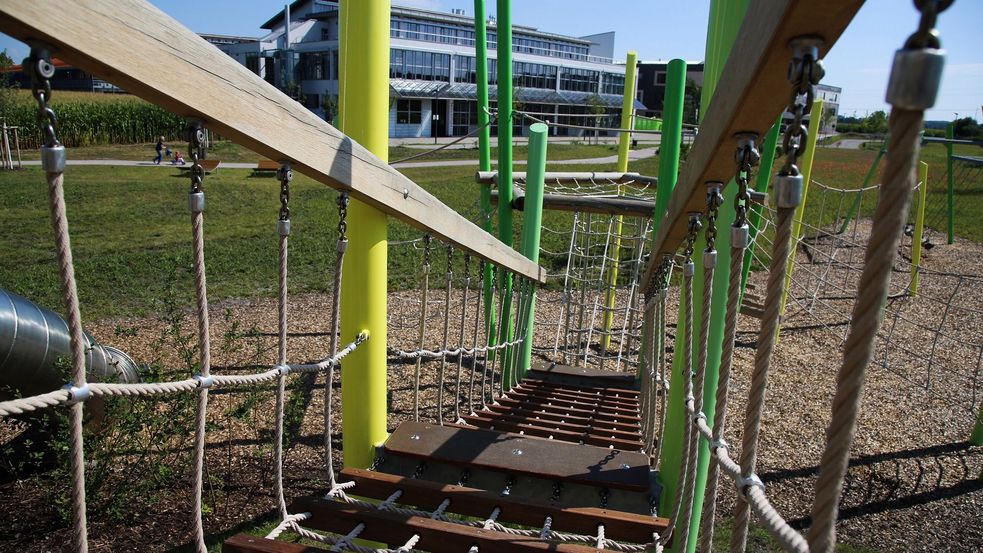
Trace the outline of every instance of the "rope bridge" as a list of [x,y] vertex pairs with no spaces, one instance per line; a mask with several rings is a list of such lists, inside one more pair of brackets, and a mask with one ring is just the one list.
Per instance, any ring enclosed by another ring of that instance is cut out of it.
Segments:
[[[192,87],[178,79],[165,81],[74,28],[85,17],[77,6],[39,16],[33,6],[3,3],[3,31],[61,38],[68,55],[94,67],[114,60],[124,86],[194,116],[189,126],[191,228],[199,355],[197,373],[171,383],[89,383],[63,189],[65,152],[58,142],[49,80],[53,73],[46,48],[34,47],[30,63],[45,142],[42,152],[64,299],[72,340],[72,378],[64,389],[0,403],[2,417],[61,406],[69,411],[74,548],[88,550],[82,417],[84,401],[97,396],[189,393],[197,396],[190,513],[196,548],[206,551],[202,506],[209,391],[275,381],[274,492],[279,523],[265,538],[238,534],[225,542],[225,551],[305,551],[305,546],[276,540],[287,533],[343,551],[612,551],[711,550],[718,486],[728,479],[739,492],[730,549],[744,551],[752,512],[788,552],[830,552],[836,543],[835,524],[867,366],[881,353],[887,367],[891,348],[878,345],[902,323],[934,328],[934,340],[957,340],[947,314],[967,310],[950,297],[937,327],[908,316],[902,308],[888,307],[885,327],[885,302],[894,297],[896,259],[912,194],[923,113],[935,101],[930,87],[910,85],[938,78],[942,61],[933,27],[942,5],[921,2],[922,25],[898,54],[889,91],[892,143],[869,230],[835,234],[835,245],[823,250],[824,223],[806,227],[812,238],[796,237],[792,227],[805,184],[798,167],[808,133],[803,122],[823,73],[821,59],[860,6],[855,0],[838,0],[839,10],[804,2],[754,3],[736,42],[753,58],[728,60],[719,90],[677,183],[661,183],[635,174],[556,174],[516,175],[511,209],[555,209],[542,225],[548,238],[537,244],[546,270],[491,237],[354,143],[230,61],[200,48],[200,40],[171,22],[174,41],[208,62]],[[282,163],[276,237],[278,266],[277,363],[252,375],[212,375],[206,269],[203,122]],[[809,248],[814,282],[793,274],[792,300],[812,312],[841,292],[852,307],[807,536],[792,527],[773,505],[756,470],[768,378],[779,330],[788,259],[794,247]],[[326,351],[317,363],[290,363],[288,296],[291,181],[295,168],[340,191]],[[340,302],[347,283],[341,271],[349,249],[349,197],[378,207],[423,233],[388,245],[392,258],[419,258],[418,279],[402,274],[411,288],[394,294],[386,336],[340,333]],[[333,373],[348,356],[385,339],[394,385],[391,411],[406,418],[376,450],[371,466],[334,469]],[[755,141],[783,108],[794,115],[784,137],[785,160],[774,179],[771,204],[757,230],[753,259],[768,268],[739,451],[723,438],[740,316],[744,254],[751,245],[752,172],[758,158]],[[325,374],[323,429],[327,489],[322,496],[286,500],[283,481],[284,394],[287,378],[296,373]],[[136,46],[165,31],[144,5],[132,1],[133,21],[121,23],[107,7],[84,12]],[[259,104],[247,120],[197,96],[203,82],[233,105]],[[976,283],[970,275],[932,275],[915,261],[927,298],[940,300],[931,278],[957,278],[956,289]],[[725,315],[720,356],[711,355],[711,321],[714,310]],[[678,471],[670,472],[665,458],[670,437],[683,439]],[[668,210],[651,219],[656,183],[669,198]],[[710,453],[705,496],[698,485],[702,446]],[[726,295],[713,293],[714,274],[727,274]],[[326,161],[305,146],[306,138],[331,150]],[[533,366],[523,357],[531,349],[549,362]],[[539,320],[529,321],[541,286]],[[163,65],[186,63],[182,56],[164,57]],[[821,21],[825,36],[815,37],[814,21]],[[942,360],[934,345],[928,367]],[[494,184],[496,175],[479,176],[479,182]]]

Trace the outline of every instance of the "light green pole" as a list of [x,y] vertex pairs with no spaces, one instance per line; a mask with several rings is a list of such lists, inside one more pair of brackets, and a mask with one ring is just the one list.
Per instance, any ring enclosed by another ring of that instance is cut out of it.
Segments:
[[[776,148],[780,130],[781,118],[779,118],[767,134],[764,142],[764,146],[760,148],[761,158],[757,171],[757,178],[755,186],[755,191],[767,194],[776,154]],[[745,252],[742,275],[741,293],[742,297],[749,276],[754,250],[756,246],[755,241],[760,223],[762,206],[753,203],[748,210],[749,232],[749,245]]]
[[919,163],[919,181],[920,185],[918,206],[916,212],[914,233],[912,238],[911,269],[911,280],[909,286],[909,295],[913,296],[917,295],[920,273],[920,267],[922,248],[922,243],[924,224],[928,182],[928,171],[929,167],[927,163],[923,161]]
[[[950,142],[946,144],[947,154],[947,169],[948,219],[948,244],[954,244],[954,229],[955,207],[954,196],[953,153],[953,144]],[[946,128],[945,137],[950,140],[954,139],[954,124],[950,123]]]
[[[529,139],[526,193],[524,203],[521,242],[521,253],[537,264],[539,260],[542,219],[542,208],[547,151],[548,127],[542,123],[535,123],[529,127]],[[524,377],[531,365],[536,296],[536,284],[529,281],[528,285],[532,287],[523,315],[526,340],[522,344],[520,363],[517,368],[520,378]]]
[[[512,86],[512,23],[511,0],[497,0],[497,64],[498,76],[497,80],[498,138],[498,205],[499,239],[508,246],[513,246],[512,189],[513,178],[512,155],[512,105],[513,101]],[[511,309],[505,308],[499,324],[499,338],[501,344],[513,340]],[[503,305],[510,306],[512,299],[512,277],[503,271],[500,279]],[[507,347],[502,356],[502,374],[503,382],[511,382],[512,365],[506,361],[512,359]]]
[[[488,113],[489,101],[487,38],[485,0],[475,0],[474,4],[477,95],[477,114],[479,129],[478,141],[479,147],[479,171],[491,171],[490,148],[490,117]],[[485,264],[483,280],[484,314],[489,330],[489,343],[495,339],[495,312],[492,285],[493,268],[491,264]],[[492,233],[491,184],[481,185],[480,194],[480,223],[483,230]],[[493,357],[494,351],[489,351],[488,356]]]
[[[606,352],[610,344],[610,330],[612,326],[616,297],[616,290],[620,256],[623,216],[617,215],[614,223],[615,233],[607,276],[606,307],[603,318],[600,345],[602,352]],[[634,97],[637,55],[635,51],[628,51],[627,56],[622,109],[620,121],[620,129],[630,129]],[[617,171],[624,173],[628,171],[628,157],[631,133],[619,132]],[[619,196],[622,192],[622,187],[619,183],[617,190]]]
[[[716,392],[724,327],[731,249],[729,232],[720,232],[716,239],[717,260],[712,285],[712,307],[709,325],[708,353],[703,394],[703,412],[707,414],[707,423],[712,427],[716,401]],[[701,100],[700,114],[705,114],[745,15],[749,0],[712,0],[706,52],[707,56]],[[673,362],[669,400],[661,461],[660,479],[663,485],[661,504],[663,512],[668,512],[674,499],[676,477],[680,468],[682,436],[686,415],[682,393],[674,397],[673,391],[683,388],[682,379],[689,378],[694,367],[682,367],[682,356],[676,356]],[[697,545],[709,459],[709,447],[705,440],[700,440],[692,512],[688,528],[676,526],[677,536],[685,532],[689,533],[687,553],[693,553]],[[733,205],[737,187],[731,182],[724,190],[725,201],[718,211],[718,223],[726,226],[736,217]],[[703,286],[703,255],[694,255],[696,266],[693,290],[701,290]],[[699,328],[702,305],[701,294],[695,294],[693,328]],[[695,246],[695,252],[702,252],[707,246],[702,233]],[[683,332],[677,334],[676,351],[682,351]],[[686,319],[682,303],[680,308],[679,325]],[[670,450],[665,449],[672,443]]]

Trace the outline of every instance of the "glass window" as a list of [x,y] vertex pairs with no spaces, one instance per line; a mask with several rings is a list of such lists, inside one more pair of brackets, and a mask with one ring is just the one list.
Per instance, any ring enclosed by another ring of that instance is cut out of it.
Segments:
[[397,102],[397,115],[396,120],[397,124],[420,124],[422,120],[422,104],[420,100],[404,99],[399,99]]
[[563,68],[561,76],[560,89],[564,90],[582,92],[596,92],[599,76],[598,72],[590,70],[574,68]]

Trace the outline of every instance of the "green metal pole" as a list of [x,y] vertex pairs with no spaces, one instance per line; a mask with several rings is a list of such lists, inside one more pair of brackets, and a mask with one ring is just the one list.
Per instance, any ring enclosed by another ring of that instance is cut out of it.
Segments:
[[[485,0],[475,0],[474,5],[477,95],[477,114],[479,129],[478,141],[479,147],[479,171],[491,171],[490,146],[490,117],[488,113],[489,101],[487,38]],[[492,287],[493,268],[491,264],[485,264],[483,279],[484,314],[489,330],[489,342],[494,341],[496,313]],[[491,185],[481,185],[480,194],[480,223],[483,230],[492,233]],[[489,359],[493,357],[495,351],[488,351]]]
[[[521,253],[534,262],[539,263],[540,244],[542,220],[542,208],[547,151],[548,127],[542,123],[535,123],[529,127],[529,140],[526,192],[524,204],[521,240]],[[535,283],[529,282],[531,288],[523,315],[526,339],[522,344],[520,364],[517,368],[520,378],[525,376],[531,364],[536,296]]]
[[[602,323],[602,331],[600,345],[602,352],[606,352],[610,344],[610,330],[612,326],[616,297],[616,290],[620,256],[621,240],[623,217],[619,215],[615,217],[615,233],[607,276],[606,307]],[[631,118],[633,109],[637,55],[635,51],[627,52],[626,69],[620,125],[620,129],[629,129],[631,125]],[[619,134],[618,155],[618,172],[628,172],[628,157],[631,133],[623,132]],[[617,190],[619,196],[622,192],[622,187],[619,183]]]
[[[387,438],[387,216],[377,209],[359,201],[351,201],[347,218],[358,226],[349,236],[348,250],[343,262],[345,279],[341,297],[341,340],[345,344],[362,331],[368,332],[368,340],[347,358],[342,369],[342,436],[345,467],[364,468],[370,466],[375,457],[375,449]],[[385,161],[388,157],[390,0],[364,0],[360,2],[343,2],[341,8],[342,29],[358,30],[342,34],[340,47],[341,70],[340,113],[341,130]]]
[[[983,445],[983,407],[982,405],[979,413],[978,413],[975,425],[969,441],[973,445]],[[983,472],[981,472],[981,478],[983,478]]]
[[[767,193],[772,173],[781,123],[780,117],[766,135],[764,146],[760,149],[761,155],[755,187],[756,192]],[[755,247],[755,239],[760,225],[762,206],[753,203],[748,211],[749,229],[749,245],[744,255],[741,290],[742,297],[749,275]]]
[[[946,144],[947,154],[947,180],[948,208],[948,244],[954,244],[954,226],[955,212],[953,162],[953,145],[951,142]],[[954,124],[950,123],[946,128],[945,135],[947,139],[954,139]]]
[[[660,144],[658,176],[658,182],[652,228],[652,240],[657,235],[660,225],[678,178],[682,131],[683,112],[687,66],[686,61],[679,59],[672,59],[667,66],[667,80],[664,94],[662,132]],[[635,377],[639,383],[642,376],[639,372]],[[644,354],[648,349],[644,347],[640,356],[644,358]],[[640,372],[645,362],[639,362]]]
[[[497,81],[498,137],[498,205],[499,239],[508,246],[513,246],[512,189],[513,180],[512,171],[512,118],[513,114],[512,73],[512,23],[511,0],[497,0],[497,64],[498,76]],[[513,333],[511,313],[511,309],[505,309],[499,325],[499,339],[502,343],[511,341]],[[503,271],[500,279],[503,305],[510,306],[512,299],[512,277]],[[504,382],[511,382],[511,364],[505,361],[511,359],[507,347],[502,357],[502,377]]]
[[[886,136],[880,148],[865,177],[861,188],[867,188],[875,175],[880,162],[886,153],[889,141]],[[858,216],[863,197],[863,193],[858,193],[853,203],[849,209],[839,230],[841,234],[845,232],[851,220]]]
[[929,167],[926,162],[919,162],[919,180],[920,184],[919,195],[919,201],[916,216],[912,245],[911,279],[909,287],[909,295],[913,296],[917,295],[919,280],[922,245],[928,182],[928,171]]
[[[712,288],[712,307],[709,325],[708,353],[703,394],[703,411],[707,416],[707,423],[712,426],[722,345],[731,250],[729,232],[720,232],[716,239],[717,261]],[[707,60],[710,71],[705,71],[700,113],[705,114],[745,15],[749,0],[711,0],[711,20],[708,31]],[[682,436],[686,415],[682,393],[674,398],[672,392],[683,387],[681,380],[689,377],[694,367],[682,367],[682,355],[673,360],[668,410],[664,437],[674,441],[675,459],[671,459],[664,446],[662,452],[663,472],[660,476],[663,486],[662,507],[669,506],[674,499],[667,491],[666,484],[673,489],[680,465]],[[676,527],[677,536],[685,532],[689,534],[687,553],[695,552],[702,513],[710,451],[706,440],[700,440],[696,474],[696,484],[689,527]],[[718,212],[718,221],[724,226],[735,218],[733,203],[737,187],[731,181],[724,189],[725,200]],[[703,288],[703,255],[695,255],[696,267],[694,290]],[[700,317],[702,302],[701,294],[696,294],[694,305],[694,328],[699,328],[702,323]],[[701,235],[694,250],[700,252],[706,248],[705,238]],[[676,351],[682,351],[682,332],[677,335]],[[685,319],[684,306],[680,305],[680,325]],[[672,468],[671,475],[665,468]]]

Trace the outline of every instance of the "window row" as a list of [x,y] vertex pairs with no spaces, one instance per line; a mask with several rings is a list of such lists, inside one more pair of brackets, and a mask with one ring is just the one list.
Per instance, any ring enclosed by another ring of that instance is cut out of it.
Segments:
[[390,78],[437,81],[450,81],[450,55],[446,54],[396,49],[391,49]]

